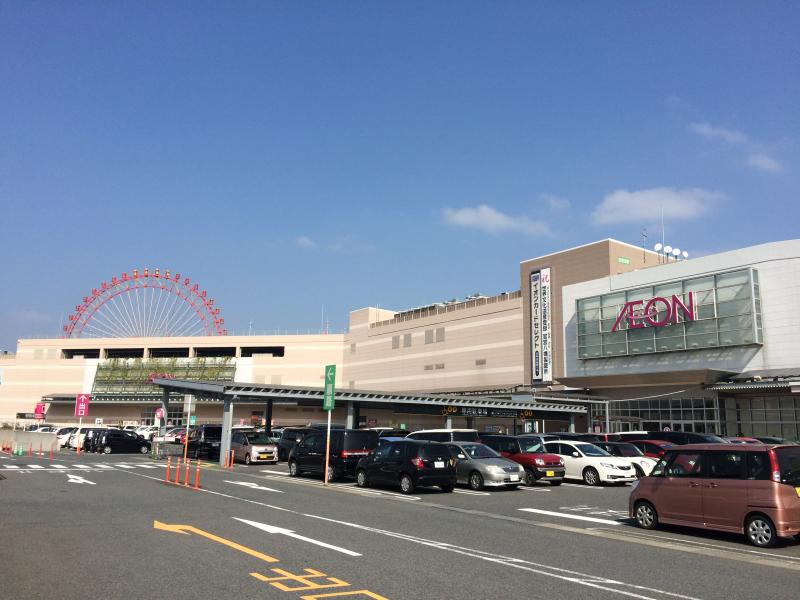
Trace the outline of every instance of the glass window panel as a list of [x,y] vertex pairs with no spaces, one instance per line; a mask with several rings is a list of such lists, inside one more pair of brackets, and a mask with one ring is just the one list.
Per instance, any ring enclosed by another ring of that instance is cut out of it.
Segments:
[[717,289],[717,302],[736,300],[745,300],[751,298],[750,288],[749,284],[747,285],[726,287]]
[[755,284],[759,283],[758,271],[754,269],[751,269],[750,272],[753,280]]
[[634,289],[627,292],[627,301],[645,300],[649,300],[654,296],[652,287],[648,286],[648,287]]
[[621,331],[610,333],[603,333],[602,336],[603,345],[614,343],[623,343],[627,340],[626,333],[627,332]]
[[684,324],[674,324],[658,328],[650,328],[654,331],[656,339],[660,338],[675,337],[682,337],[684,334]]
[[[708,290],[706,291],[701,291],[695,292],[695,305],[700,305],[713,304],[715,300],[715,295],[714,290]],[[688,307],[688,295],[685,301]]]
[[725,273],[716,275],[716,283],[717,287],[722,287],[734,285],[740,285],[745,284],[749,285],[750,278],[748,269],[729,273]]
[[581,335],[578,340],[579,346],[586,346],[601,345],[601,337],[598,333],[593,335]]
[[765,420],[769,422],[777,422],[781,420],[780,411],[774,410],[765,410]]
[[751,399],[751,407],[754,409],[764,409],[764,399],[760,397],[756,397],[756,398]]
[[780,406],[779,397],[767,397],[764,399],[765,405],[765,409],[774,411],[779,410]]
[[754,334],[752,330],[742,330],[738,331],[719,332],[719,343],[723,346],[730,346],[751,344],[755,342]]
[[601,308],[601,319],[609,319],[612,321],[612,325],[624,307],[623,303],[619,305],[608,306]]
[[724,317],[748,314],[752,313],[752,306],[749,300],[745,300],[743,301],[739,301],[719,302],[717,305],[717,313],[719,317]]
[[578,300],[577,311],[583,311],[589,309],[599,308],[600,304],[600,297],[592,297]]
[[626,302],[626,296],[624,292],[619,292],[621,293],[609,294],[602,297],[601,303],[603,307],[612,307],[622,305]]
[[783,437],[789,440],[796,441],[800,439],[798,431],[798,423],[782,423],[782,437]]
[[[611,332],[617,319],[613,318],[601,321],[601,331],[608,333]],[[619,325],[617,331],[621,331],[625,330],[628,326],[628,320],[626,319],[621,320]]]
[[614,343],[610,344],[603,344],[603,354],[606,356],[613,356],[622,355],[626,353],[627,348],[625,343]]
[[578,333],[582,335],[599,333],[600,329],[600,323],[597,321],[592,321],[594,322],[579,323],[578,328]]
[[684,281],[684,292],[694,291],[695,292],[711,290],[714,288],[714,279],[712,275],[711,277],[706,277]]
[[686,345],[687,349],[702,348],[713,347],[718,346],[718,339],[716,333],[706,333],[708,334],[690,335],[686,335]]
[[771,423],[766,423],[766,427],[767,435],[772,436],[780,436],[782,432],[781,424],[773,422]]
[[780,398],[780,408],[791,411],[796,408],[795,398],[785,396]]
[[578,313],[578,318],[579,322],[585,322],[594,321],[598,320],[599,316],[599,309],[588,309],[590,310],[583,311]]
[[655,343],[652,338],[648,339],[633,341],[629,340],[628,344],[629,354],[636,354],[651,353],[655,351]]
[[711,304],[706,305],[695,305],[695,319],[707,319],[716,317],[715,305]]
[[654,287],[654,296],[665,297],[671,297],[673,294],[682,295],[683,291],[682,287],[682,282],[678,281],[679,282],[668,283],[659,285]]
[[657,351],[672,351],[685,349],[684,337],[671,337],[669,338],[656,338],[656,347]]
[[718,321],[718,331],[733,331],[745,329],[752,329],[753,325],[753,319],[751,315],[744,315],[740,316],[721,318]]
[[716,331],[716,321],[712,319],[704,320],[691,322],[687,322],[685,325],[686,334],[688,335],[708,333],[712,333]]
[[602,347],[598,345],[594,346],[583,347],[579,348],[579,358],[596,358],[601,356],[602,352]]

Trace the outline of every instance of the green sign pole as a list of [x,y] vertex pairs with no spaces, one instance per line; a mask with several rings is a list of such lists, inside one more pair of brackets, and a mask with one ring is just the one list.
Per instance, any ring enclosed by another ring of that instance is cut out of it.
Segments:
[[335,381],[336,365],[328,365],[325,367],[324,384],[324,390],[323,409],[328,412],[327,419],[327,426],[326,447],[325,460],[324,485],[328,486],[329,476],[330,440],[331,420],[331,414],[334,408],[335,400]]

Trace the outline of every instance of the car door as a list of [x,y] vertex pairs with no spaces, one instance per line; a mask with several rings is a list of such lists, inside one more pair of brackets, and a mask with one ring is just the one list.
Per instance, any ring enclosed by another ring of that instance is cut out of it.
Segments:
[[298,468],[303,471],[307,471],[312,469],[312,455],[314,451],[314,445],[318,434],[311,433],[303,437],[300,442],[296,444],[293,455],[298,465]]
[[700,451],[677,451],[670,456],[663,477],[658,477],[653,485],[653,500],[657,511],[662,519],[683,522],[691,524],[703,522],[702,491],[702,459]]
[[407,455],[414,445],[412,444],[397,443],[390,446],[389,451],[386,457],[382,462],[380,469],[381,473],[381,480],[386,483],[396,484],[399,480],[402,469]]
[[456,467],[457,483],[467,483],[472,466],[470,457],[461,447],[456,444],[446,444],[446,446],[451,453],[456,463]]
[[387,484],[386,475],[384,471],[385,463],[394,444],[391,443],[380,446],[374,450],[367,460],[364,468],[369,482],[375,484]]
[[748,490],[746,453],[739,451],[711,451],[704,454],[704,476],[702,480],[702,498],[704,521],[709,526],[736,531],[741,530],[747,508]]
[[[578,479],[582,479],[582,466],[581,462],[582,458],[580,454],[574,446],[565,442],[555,442],[547,444],[548,450],[551,446],[555,449],[555,453],[561,456],[565,464],[565,478]],[[577,453],[579,456],[573,456],[573,453]]]
[[241,432],[235,432],[231,438],[231,450],[233,451],[235,459],[244,460],[244,445],[246,444],[246,440]]

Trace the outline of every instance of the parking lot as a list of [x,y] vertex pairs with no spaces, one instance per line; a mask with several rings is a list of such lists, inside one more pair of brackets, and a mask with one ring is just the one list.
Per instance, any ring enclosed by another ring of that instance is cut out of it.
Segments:
[[164,465],[136,455],[80,455],[64,451],[54,459],[2,455],[0,459],[0,496],[5,517],[0,525],[5,598],[51,597],[55,585],[61,598],[83,598],[102,590],[107,597],[158,595],[180,598],[221,596],[284,598],[491,598],[495,597],[558,598],[675,598],[790,597],[800,570],[800,546],[792,542],[765,551],[747,546],[741,537],[675,528],[647,532],[634,528],[627,520],[629,486],[593,487],[570,483],[477,492],[462,487],[449,494],[426,488],[404,496],[394,489],[360,488],[348,480],[325,487],[312,477],[288,478],[286,464],[238,466],[227,470],[209,465],[202,468],[200,491],[164,483]]

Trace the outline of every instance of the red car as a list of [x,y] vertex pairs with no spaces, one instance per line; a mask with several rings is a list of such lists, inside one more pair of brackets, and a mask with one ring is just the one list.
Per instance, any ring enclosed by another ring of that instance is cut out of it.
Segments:
[[750,437],[743,437],[728,437],[722,438],[727,441],[734,444],[762,444],[762,442],[757,439]]
[[525,484],[530,486],[534,485],[539,481],[545,481],[555,486],[561,485],[565,471],[564,463],[560,456],[547,452],[542,444],[540,439],[535,437],[518,437],[507,435],[481,434],[481,442],[498,452],[504,457],[520,464],[525,468]]
[[675,447],[674,443],[658,440],[631,440],[628,442],[634,445],[638,448],[648,457],[658,459],[662,457],[667,450]]

